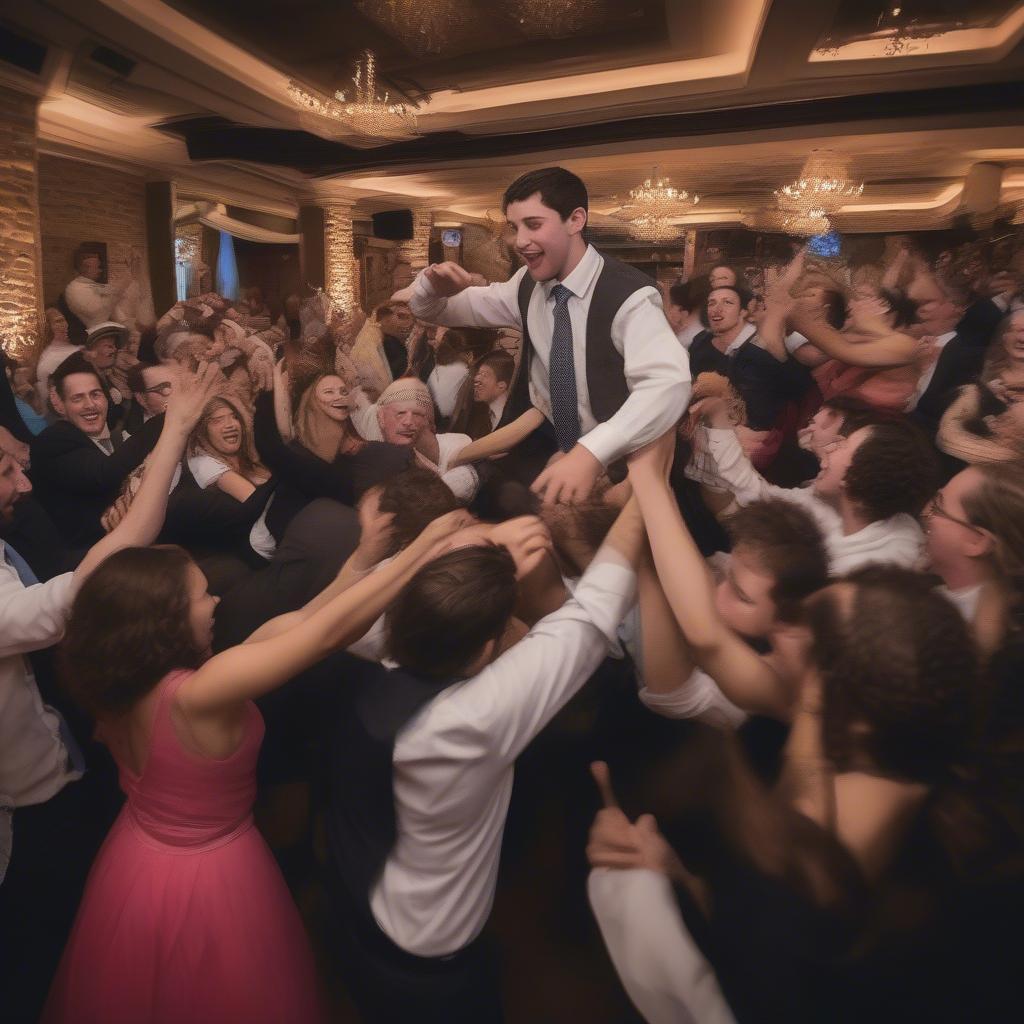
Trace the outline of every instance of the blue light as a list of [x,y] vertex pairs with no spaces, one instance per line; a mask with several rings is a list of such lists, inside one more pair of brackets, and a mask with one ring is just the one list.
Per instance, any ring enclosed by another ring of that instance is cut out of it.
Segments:
[[839,257],[841,246],[841,236],[837,231],[833,230],[827,233],[813,236],[808,243],[808,251],[815,255],[826,258]]

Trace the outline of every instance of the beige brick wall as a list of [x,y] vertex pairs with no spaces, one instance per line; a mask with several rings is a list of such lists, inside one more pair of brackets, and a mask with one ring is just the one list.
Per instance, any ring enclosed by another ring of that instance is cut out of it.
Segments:
[[37,201],[36,98],[0,87],[0,344],[13,355],[22,356],[32,353],[38,341],[40,312],[38,206]]
[[428,251],[432,225],[432,212],[423,210],[413,210],[413,237],[398,244],[399,254],[399,262],[406,262],[410,264],[412,270],[414,274],[426,266],[428,262]]
[[47,302],[53,302],[73,275],[73,254],[82,241],[101,241],[107,244],[109,280],[114,283],[128,274],[128,262],[134,250],[145,266],[146,252],[145,223],[145,182],[143,177],[85,162],[43,154],[39,158],[39,199],[42,234],[42,266],[43,294]]

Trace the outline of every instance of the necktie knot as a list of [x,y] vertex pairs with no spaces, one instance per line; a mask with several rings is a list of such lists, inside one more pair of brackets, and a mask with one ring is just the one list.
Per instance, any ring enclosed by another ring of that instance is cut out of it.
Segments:
[[573,294],[573,292],[561,283],[557,283],[552,290],[552,294],[555,298],[556,304],[564,305]]

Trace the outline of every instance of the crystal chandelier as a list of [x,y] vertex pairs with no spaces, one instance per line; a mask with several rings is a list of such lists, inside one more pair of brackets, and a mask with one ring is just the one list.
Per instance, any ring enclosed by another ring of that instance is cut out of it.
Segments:
[[575,34],[592,25],[608,10],[607,0],[508,0],[508,10],[516,21],[521,32],[529,37],[541,39],[562,38]]
[[441,53],[449,47],[454,37],[464,31],[466,22],[466,10],[462,0],[357,0],[356,8],[397,39],[409,50],[418,57]]
[[679,216],[689,211],[700,201],[697,195],[692,196],[686,190],[673,186],[667,177],[660,177],[655,167],[653,176],[647,179],[639,186],[630,190],[630,202],[625,209],[632,211],[638,216],[650,218],[665,218]]
[[799,179],[776,190],[775,194],[780,210],[786,213],[809,217],[833,213],[848,202],[860,196],[864,188],[864,182],[851,179],[848,159],[831,150],[820,149],[812,151],[805,161]]
[[745,219],[749,226],[761,230],[792,235],[807,236],[826,234],[832,230],[832,223],[824,210],[811,208],[806,213],[790,212],[780,209],[766,210]]
[[632,237],[642,241],[660,243],[675,241],[680,238],[680,228],[667,218],[643,215],[629,220],[629,230]]
[[309,126],[318,133],[322,132],[325,122],[332,121],[341,126],[334,134],[342,136],[354,135],[361,138],[389,141],[411,138],[417,134],[416,116],[412,107],[391,100],[388,91],[381,97],[377,94],[376,77],[376,61],[372,52],[366,51],[363,60],[357,62],[353,77],[354,91],[350,99],[344,91],[338,91],[330,98],[311,92],[295,80],[289,81],[288,90],[293,100],[300,109],[314,118]]

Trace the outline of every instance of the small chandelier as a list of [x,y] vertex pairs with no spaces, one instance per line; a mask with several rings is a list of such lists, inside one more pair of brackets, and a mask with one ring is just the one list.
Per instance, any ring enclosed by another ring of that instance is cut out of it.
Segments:
[[630,202],[625,209],[635,212],[637,216],[648,218],[665,218],[679,216],[691,210],[700,200],[696,195],[691,196],[686,190],[673,186],[668,178],[659,176],[656,167],[652,177],[647,179],[639,186],[630,190]]
[[800,236],[812,236],[829,233],[834,225],[824,210],[811,208],[806,213],[790,212],[780,209],[762,211],[745,219],[748,225],[760,230]]
[[607,0],[508,0],[507,9],[517,23],[520,31],[530,38],[545,39],[562,38],[576,34],[596,23],[608,9]]
[[818,212],[825,214],[834,213],[842,206],[861,195],[864,188],[864,181],[856,181],[850,177],[848,160],[833,150],[819,149],[811,152],[804,164],[799,179],[776,190],[774,194],[782,211],[803,216],[814,216]]
[[632,219],[628,221],[630,234],[635,238],[642,241],[657,243],[664,243],[678,240],[681,236],[679,227],[666,217],[660,217],[643,215]]
[[411,138],[417,134],[416,116],[412,107],[390,100],[390,94],[385,92],[383,97],[378,96],[376,84],[376,60],[372,52],[366,51],[363,60],[357,62],[353,77],[354,91],[350,100],[344,91],[336,91],[332,99],[313,93],[294,80],[289,82],[288,91],[299,108],[316,119],[314,131],[322,131],[324,121],[333,121],[345,127],[333,134],[389,141]]
[[365,15],[398,40],[410,51],[418,57],[442,53],[451,46],[454,37],[462,33],[466,23],[466,7],[458,0],[357,0],[356,7]]

